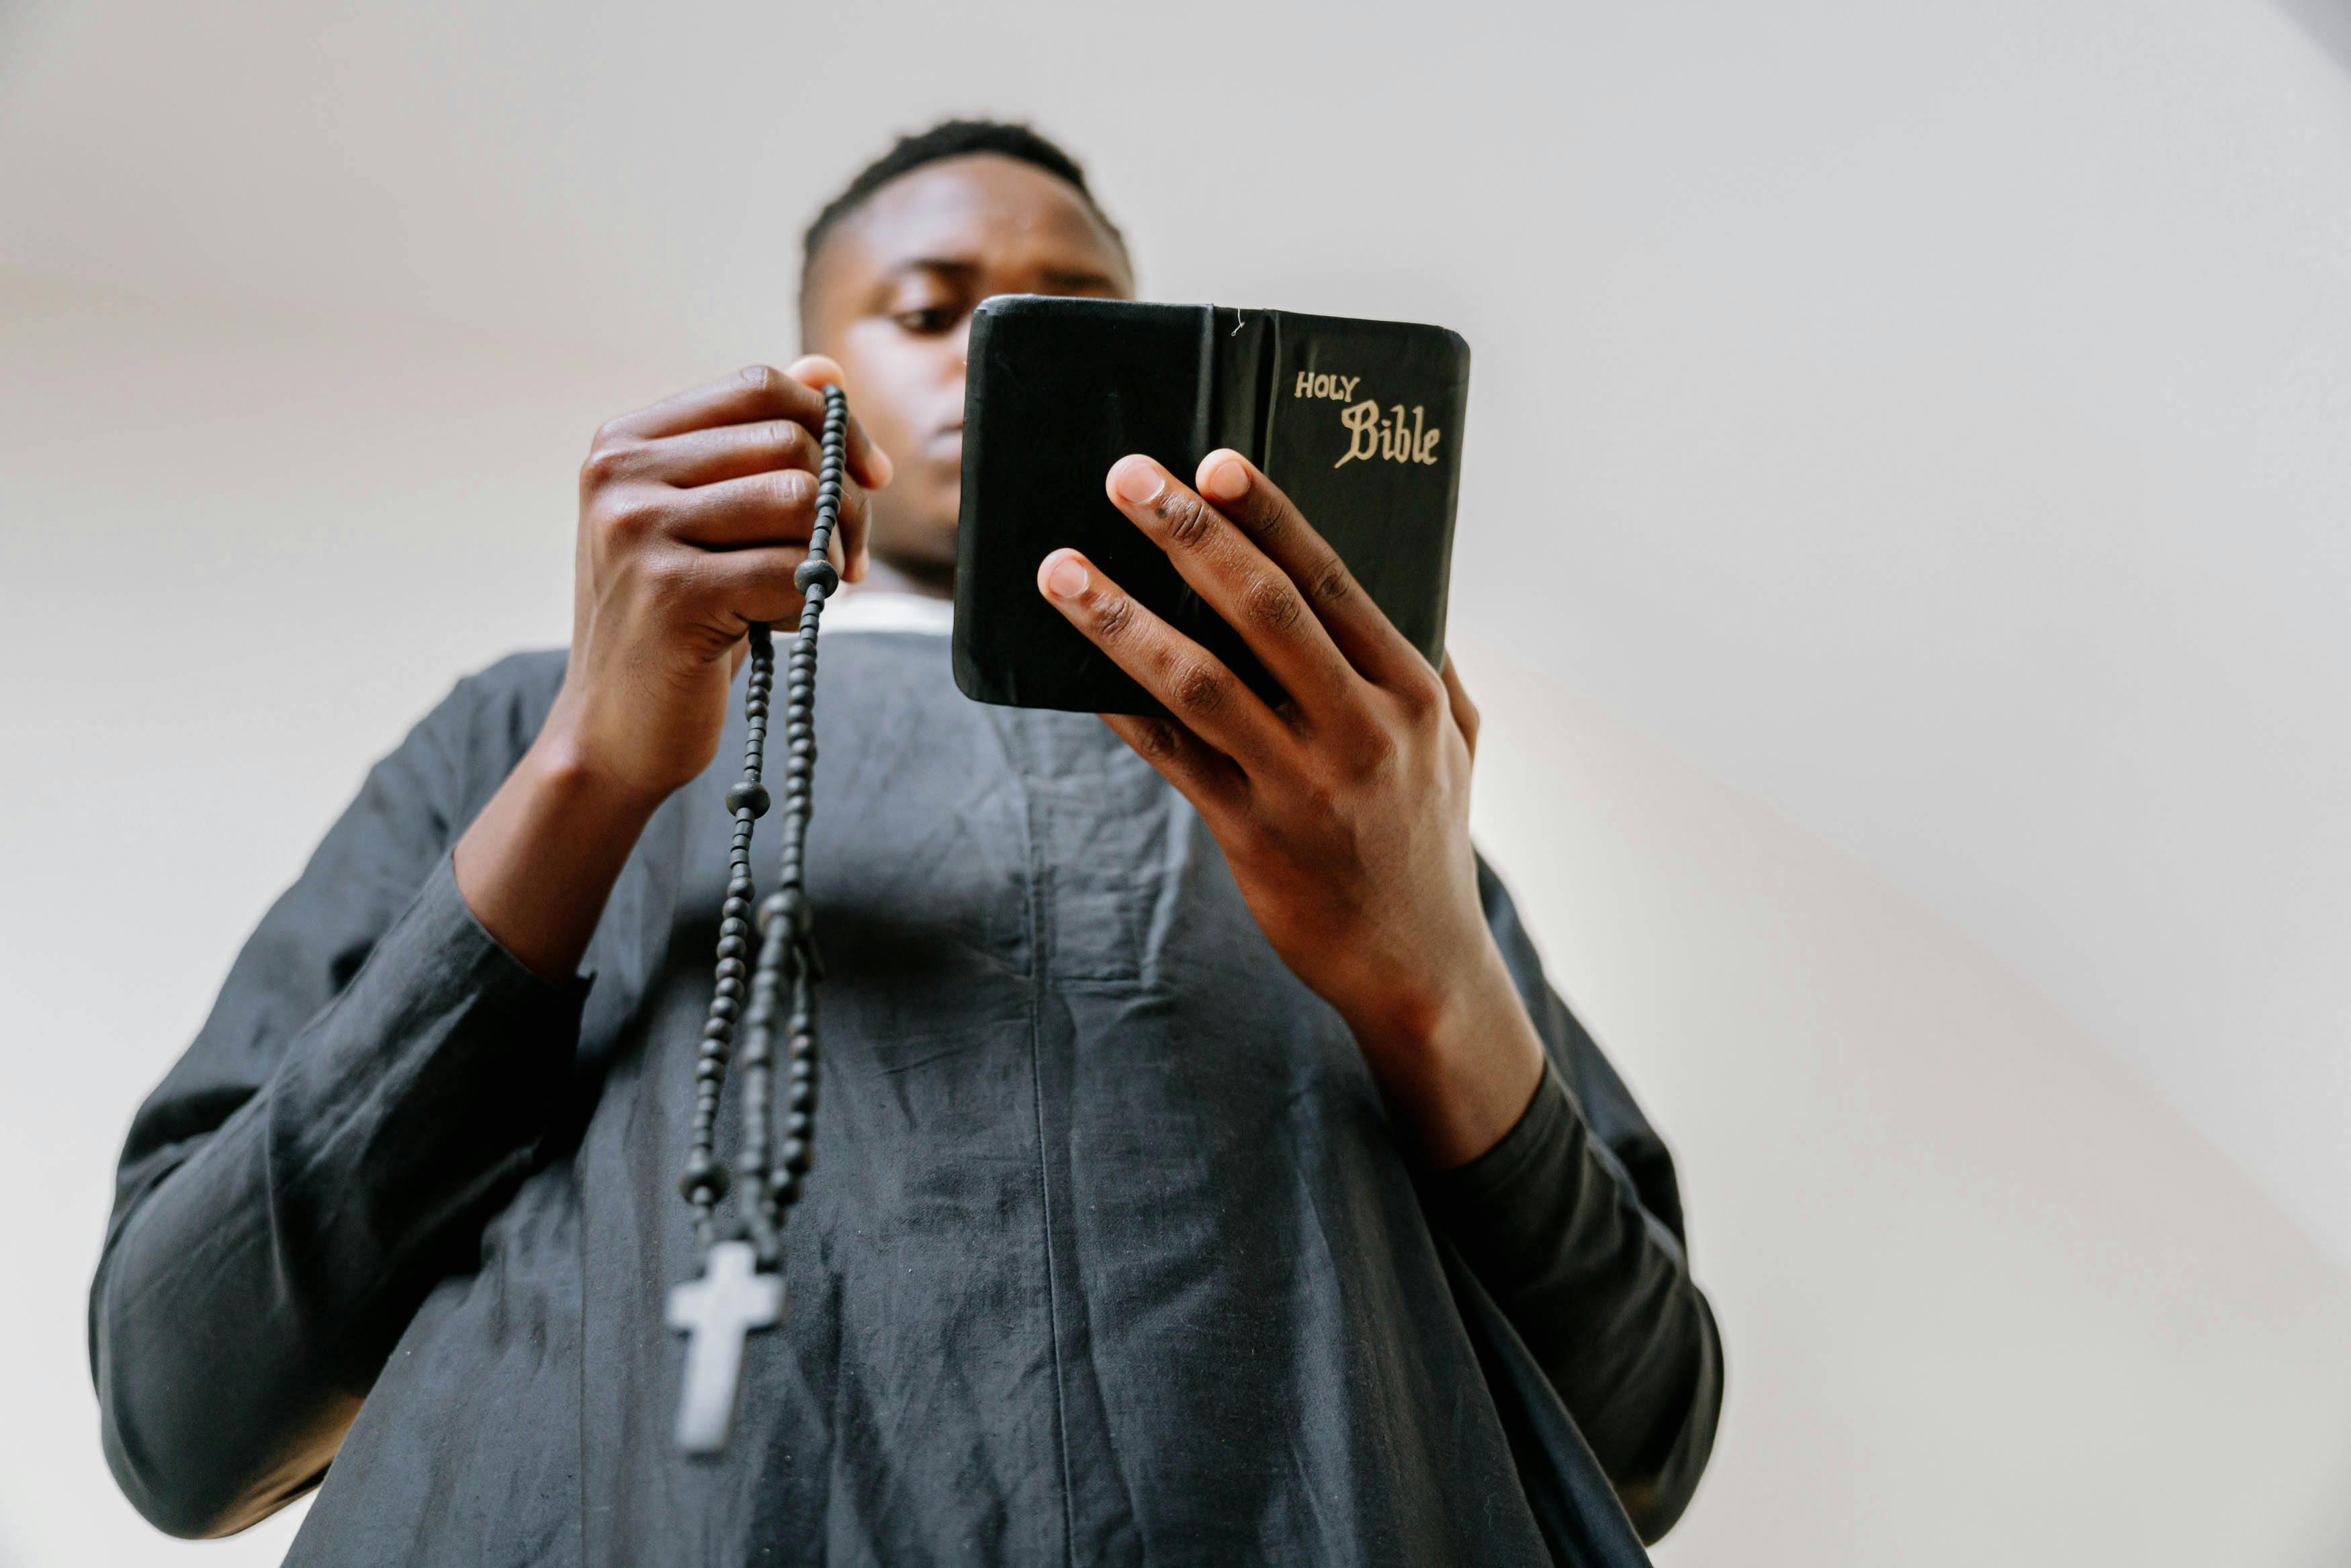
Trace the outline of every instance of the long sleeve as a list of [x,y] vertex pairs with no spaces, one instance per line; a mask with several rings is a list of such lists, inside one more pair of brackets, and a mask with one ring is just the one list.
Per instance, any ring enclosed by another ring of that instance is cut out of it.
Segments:
[[1687,1269],[1680,1200],[1670,1157],[1586,1031],[1548,984],[1506,891],[1481,862],[1481,887],[1489,919],[1551,1058],[1543,1078],[1521,1119],[1494,1147],[1465,1167],[1420,1179],[1426,1207],[1532,1354],[1604,1468],[1645,1541],[1660,1538],[1685,1510],[1710,1452],[1722,1394],[1722,1349],[1710,1310]]
[[465,682],[384,761],[243,949],[200,1035],[134,1117],[120,1168],[116,1200],[90,1296],[90,1348],[106,1454],[119,1483],[143,1515],[174,1535],[216,1535],[251,1524],[315,1482],[421,1297],[475,1244],[487,1205],[526,1169],[570,1069],[585,983],[549,986],[504,951],[470,915],[449,863],[452,844],[527,740],[497,671]]

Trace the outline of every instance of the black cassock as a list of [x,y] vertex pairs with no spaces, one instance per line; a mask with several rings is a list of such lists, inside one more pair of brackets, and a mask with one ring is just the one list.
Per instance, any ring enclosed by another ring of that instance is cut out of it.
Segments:
[[[1629,1563],[1683,1509],[1710,1449],[1722,1386],[1718,1336],[1685,1263],[1672,1164],[1615,1075],[1546,982],[1505,892],[1481,870],[1488,915],[1549,1049],[1552,1071],[1523,1121],[1472,1167],[1437,1177],[1412,1168],[1344,1024],[1284,968],[1245,910],[1218,847],[1188,805],[1092,716],[980,707],[956,692],[938,637],[865,631],[825,639],[809,877],[826,971],[814,1171],[786,1232],[787,1323],[750,1338],[734,1445],[719,1461],[684,1459],[671,1446],[684,1341],[664,1325],[664,1293],[699,1266],[677,1190],[723,889],[738,713],[713,769],[659,809],[618,880],[576,984],[536,980],[475,923],[454,885],[450,847],[528,746],[562,677],[560,653],[517,655],[464,682],[385,760],[240,954],[203,1033],[134,1118],[91,1303],[91,1349],[107,1455],[127,1495],[159,1526],[188,1535],[236,1529],[322,1481],[288,1562],[324,1564]],[[771,877],[772,816],[755,863]]]

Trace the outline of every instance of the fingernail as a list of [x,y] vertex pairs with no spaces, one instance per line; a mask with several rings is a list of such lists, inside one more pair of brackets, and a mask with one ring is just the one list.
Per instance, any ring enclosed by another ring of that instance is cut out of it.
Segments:
[[1221,502],[1235,501],[1246,494],[1249,487],[1249,477],[1246,468],[1238,459],[1227,459],[1213,469],[1207,477],[1205,488],[1210,499]]
[[888,486],[894,473],[894,463],[886,452],[878,446],[870,446],[871,459],[871,470],[873,475],[876,488]]
[[1131,504],[1145,504],[1156,497],[1165,485],[1155,465],[1144,459],[1132,458],[1123,462],[1114,481],[1116,493],[1122,500]]
[[1058,597],[1071,598],[1083,593],[1090,584],[1090,573],[1074,555],[1064,555],[1050,566],[1045,578],[1049,591]]

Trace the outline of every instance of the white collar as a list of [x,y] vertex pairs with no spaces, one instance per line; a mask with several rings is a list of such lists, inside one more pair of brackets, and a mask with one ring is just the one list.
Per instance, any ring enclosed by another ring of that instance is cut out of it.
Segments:
[[949,635],[953,628],[954,608],[952,601],[898,590],[847,587],[825,609],[821,624],[823,632],[878,632]]

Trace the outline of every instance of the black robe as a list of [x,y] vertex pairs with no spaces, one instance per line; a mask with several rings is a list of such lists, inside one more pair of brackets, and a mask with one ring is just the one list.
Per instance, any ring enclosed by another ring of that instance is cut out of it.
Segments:
[[[451,846],[531,742],[562,676],[559,653],[518,655],[465,680],[384,761],[242,951],[200,1036],[134,1118],[90,1303],[91,1352],[107,1456],[126,1494],[158,1526],[185,1535],[236,1530],[322,1481],[288,1562],[329,1564],[1629,1563],[1682,1510],[1710,1449],[1721,1389],[1719,1339],[1685,1263],[1672,1164],[1614,1074],[1546,982],[1506,894],[1481,867],[1487,912],[1550,1053],[1552,1072],[1520,1126],[1470,1168],[1433,1177],[1407,1160],[1347,1029],[1280,963],[1242,905],[1219,848],[1186,804],[1091,716],[985,708],[959,697],[935,636],[843,632],[824,640],[810,881],[826,971],[814,1170],[786,1231],[788,1323],[749,1340],[741,1414],[723,1460],[686,1460],[671,1448],[684,1341],[663,1325],[664,1293],[699,1266],[676,1187],[716,943],[739,713],[711,771],[661,807],[626,864],[573,985],[535,979],[477,925],[455,886]],[[771,877],[772,815],[754,863]]]

